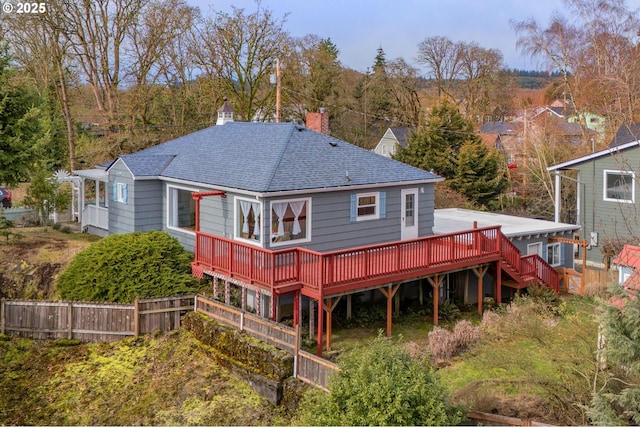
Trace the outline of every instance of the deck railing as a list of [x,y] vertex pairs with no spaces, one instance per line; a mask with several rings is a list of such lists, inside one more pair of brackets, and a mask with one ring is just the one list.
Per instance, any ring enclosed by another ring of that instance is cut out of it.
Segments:
[[[196,254],[195,263],[206,269],[210,269],[261,287],[268,288],[297,284],[318,291],[337,292],[342,288],[363,283],[383,282],[390,278],[397,280],[417,276],[420,272],[454,263],[458,263],[496,259],[501,256],[518,271],[522,271],[520,251],[502,235],[498,226],[473,229],[461,232],[430,236],[412,240],[380,244],[323,253],[300,248],[294,248],[273,251],[202,232],[196,232]],[[546,273],[542,267],[534,263],[529,271]]]

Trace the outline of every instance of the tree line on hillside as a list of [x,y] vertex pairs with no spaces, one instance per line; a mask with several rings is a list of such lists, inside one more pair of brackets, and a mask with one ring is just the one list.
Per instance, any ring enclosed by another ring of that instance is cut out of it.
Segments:
[[363,147],[372,148],[389,126],[406,126],[422,131],[430,120],[430,112],[446,103],[455,107],[476,129],[485,116],[504,118],[533,105],[530,92],[523,95],[517,88],[516,77],[556,79],[546,90],[546,101],[561,96],[581,111],[591,110],[611,118],[614,124],[634,120],[640,88],[634,77],[638,68],[637,37],[638,19],[621,0],[605,0],[593,5],[591,0],[566,0],[576,21],[554,14],[546,27],[530,19],[512,24],[520,50],[548,68],[538,73],[506,69],[501,51],[441,36],[427,37],[416,46],[416,65],[402,58],[388,59],[382,46],[372,53],[372,66],[363,72],[347,68],[338,60],[339,48],[330,39],[311,34],[295,38],[286,29],[287,15],[278,16],[258,2],[254,11],[233,7],[230,12],[214,11],[206,13],[182,0],[106,0],[86,1],[63,0],[47,3],[46,14],[3,14],[0,23],[0,96],[11,101],[1,105],[0,143],[5,155],[0,160],[0,183],[11,184],[28,180],[30,170],[82,169],[214,124],[217,109],[227,97],[239,120],[273,121],[277,88],[271,81],[277,59],[281,65],[281,114],[284,120],[303,121],[306,112],[324,108],[330,115],[332,135]]

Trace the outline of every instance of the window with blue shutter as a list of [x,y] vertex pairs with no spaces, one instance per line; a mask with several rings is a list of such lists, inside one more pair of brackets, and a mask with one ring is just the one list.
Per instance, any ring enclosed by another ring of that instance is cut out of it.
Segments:
[[372,192],[370,193],[366,193],[352,194],[350,197],[350,221],[353,222],[367,220],[377,219],[386,217],[386,192]]

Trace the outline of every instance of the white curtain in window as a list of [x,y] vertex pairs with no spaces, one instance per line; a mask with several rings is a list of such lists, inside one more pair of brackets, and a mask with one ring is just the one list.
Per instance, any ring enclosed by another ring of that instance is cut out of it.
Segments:
[[254,230],[253,234],[257,239],[260,234],[260,208],[259,210],[260,205],[257,203],[251,203],[253,209],[254,215]]
[[278,237],[284,235],[284,217],[288,204],[289,203],[272,203],[272,209],[278,218],[278,228],[276,234],[275,232],[275,237]]
[[292,234],[295,235],[299,234],[302,231],[300,225],[299,220],[299,216],[301,213],[305,203],[305,201],[294,201],[289,203],[289,207],[290,206],[294,214],[294,220]]
[[251,206],[251,202],[241,200],[240,203],[241,208],[244,220],[243,223],[242,233],[249,233],[249,229],[248,218],[250,212]]

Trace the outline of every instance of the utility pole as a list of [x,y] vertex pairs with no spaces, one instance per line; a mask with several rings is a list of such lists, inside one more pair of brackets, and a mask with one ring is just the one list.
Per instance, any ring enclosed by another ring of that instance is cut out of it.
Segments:
[[280,112],[281,108],[281,85],[280,63],[279,59],[276,59],[276,123],[279,123],[281,120],[281,116]]

